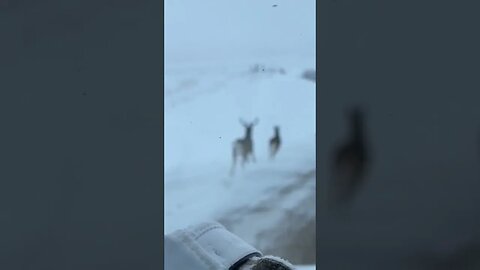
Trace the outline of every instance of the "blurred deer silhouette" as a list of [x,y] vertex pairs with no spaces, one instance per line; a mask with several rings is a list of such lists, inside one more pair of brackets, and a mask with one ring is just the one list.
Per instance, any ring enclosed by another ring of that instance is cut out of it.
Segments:
[[274,129],[274,135],[270,140],[269,142],[270,158],[273,159],[277,153],[281,145],[281,140],[280,135],[279,126],[275,126]]
[[254,162],[256,161],[254,153],[254,146],[252,138],[253,127],[258,124],[258,117],[253,122],[249,123],[239,118],[240,123],[244,126],[245,130],[245,136],[234,141],[233,146],[232,156],[233,158],[232,165],[230,173],[232,175],[234,174],[238,156],[242,158],[241,163],[243,169],[245,163],[251,160]]
[[331,202],[335,205],[342,205],[350,203],[358,192],[358,189],[363,185],[369,162],[369,158],[366,139],[365,136],[365,118],[364,113],[359,107],[355,107],[348,112],[349,136],[347,140],[341,145],[335,149],[333,160],[333,177],[330,190]]

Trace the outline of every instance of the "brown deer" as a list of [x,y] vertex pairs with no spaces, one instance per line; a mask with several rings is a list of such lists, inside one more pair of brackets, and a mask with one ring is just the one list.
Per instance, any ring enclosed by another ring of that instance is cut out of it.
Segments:
[[254,153],[254,146],[252,136],[253,127],[258,124],[258,117],[253,122],[249,123],[239,119],[240,123],[244,126],[245,130],[245,136],[234,141],[232,155],[233,159],[232,166],[230,174],[233,175],[235,171],[235,167],[237,162],[237,158],[240,157],[242,158],[241,163],[243,169],[245,163],[250,160],[254,162],[256,161]]
[[281,140],[280,135],[279,126],[275,126],[274,129],[274,135],[270,140],[269,142],[270,158],[273,159],[277,153],[281,145]]

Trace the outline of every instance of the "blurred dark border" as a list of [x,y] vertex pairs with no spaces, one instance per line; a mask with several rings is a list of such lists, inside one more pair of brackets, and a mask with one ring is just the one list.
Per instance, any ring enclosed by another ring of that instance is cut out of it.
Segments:
[[[375,100],[389,100],[383,111],[377,109],[376,118],[391,119],[391,127],[402,126],[385,133],[389,135],[387,145],[385,138],[378,138],[377,150],[393,149],[396,144],[399,148],[415,140],[424,140],[426,145],[444,134],[444,145],[432,143],[432,153],[441,153],[443,158],[450,163],[463,163],[458,167],[473,167],[478,160],[471,161],[471,156],[478,151],[478,142],[470,138],[478,138],[478,134],[461,134],[474,150],[454,148],[461,144],[456,141],[447,142],[449,138],[459,138],[452,135],[463,120],[468,122],[464,126],[478,126],[474,119],[479,112],[473,108],[480,98],[478,72],[480,36],[476,35],[480,17],[476,14],[480,6],[478,2],[462,2],[442,1],[322,0],[317,3],[317,172],[317,269],[328,269],[326,261],[338,260],[339,265],[351,258],[372,257],[380,264],[383,254],[374,254],[359,249],[351,254],[333,254],[335,249],[323,238],[335,239],[331,228],[320,222],[319,217],[323,202],[321,196],[325,194],[326,179],[321,171],[328,161],[332,130],[342,129],[344,123],[339,106],[347,100],[360,103]],[[427,184],[430,194],[441,194],[441,185]],[[425,232],[425,237],[432,237],[432,243],[443,241],[438,234]],[[345,222],[345,227],[362,235],[361,229],[349,227]],[[400,150],[398,155],[413,156],[415,152],[404,152]],[[392,198],[400,202],[409,198],[406,191],[403,198]],[[464,196],[472,201],[478,197],[469,193]],[[407,138],[407,134],[419,135],[421,131],[427,135]],[[375,269],[358,265],[352,269]],[[392,172],[401,170],[393,167],[383,169]],[[427,191],[424,198],[426,203],[431,200]],[[348,241],[343,239],[339,245],[348,246]],[[422,247],[408,246],[413,251]],[[451,209],[443,208],[446,216]],[[440,116],[439,120],[435,120],[435,114]],[[335,123],[334,116],[341,120]],[[465,179],[458,177],[459,183]],[[389,127],[376,127],[380,130]],[[471,174],[468,179],[477,177]],[[462,218],[469,219],[466,213]]]
[[117,269],[163,269],[163,131],[163,2],[154,0],[98,0],[92,1],[70,0],[0,0],[0,240],[0,269]]

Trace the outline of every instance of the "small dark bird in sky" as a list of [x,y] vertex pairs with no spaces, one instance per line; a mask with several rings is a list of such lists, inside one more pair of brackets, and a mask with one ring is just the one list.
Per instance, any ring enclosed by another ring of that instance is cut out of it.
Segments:
[[272,6],[272,7],[276,7],[279,6],[275,4],[273,5]]
[[365,132],[365,116],[363,111],[359,107],[355,107],[348,112],[348,118],[349,132],[347,140],[335,149],[333,156],[333,176],[330,195],[334,205],[344,205],[350,203],[358,193],[358,189],[364,184],[365,178],[369,163],[369,154]]

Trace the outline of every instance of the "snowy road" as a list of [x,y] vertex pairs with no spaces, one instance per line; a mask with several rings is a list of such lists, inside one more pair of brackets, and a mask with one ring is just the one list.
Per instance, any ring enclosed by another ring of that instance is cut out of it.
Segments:
[[[315,232],[315,171],[311,170],[304,173],[286,176],[285,184],[267,188],[260,191],[263,193],[269,193],[263,199],[226,211],[219,220],[223,224],[230,230],[239,235],[251,243],[255,243],[258,248],[267,254],[273,254],[287,258],[295,263],[310,263],[315,261],[315,247],[316,243]],[[254,225],[254,228],[248,225]]]
[[[267,59],[265,65],[272,70],[285,69],[286,74],[273,71],[253,73],[250,68],[255,62],[237,64],[226,70],[221,66],[202,69],[189,66],[175,67],[165,78],[165,157],[165,203],[165,233],[198,222],[209,219],[217,220],[238,235],[267,254],[281,256],[297,264],[311,264],[315,262],[315,109],[315,84],[302,78],[302,72],[315,66],[310,58],[285,67],[278,58],[273,61]],[[243,128],[238,121],[239,116],[249,121],[258,116],[261,122],[252,130],[257,162],[246,164],[245,169],[237,168],[236,174],[230,177],[232,142],[245,134]],[[268,160],[268,141],[273,134],[273,125],[279,125],[283,143],[275,160]],[[285,58],[283,63],[296,63]]]

